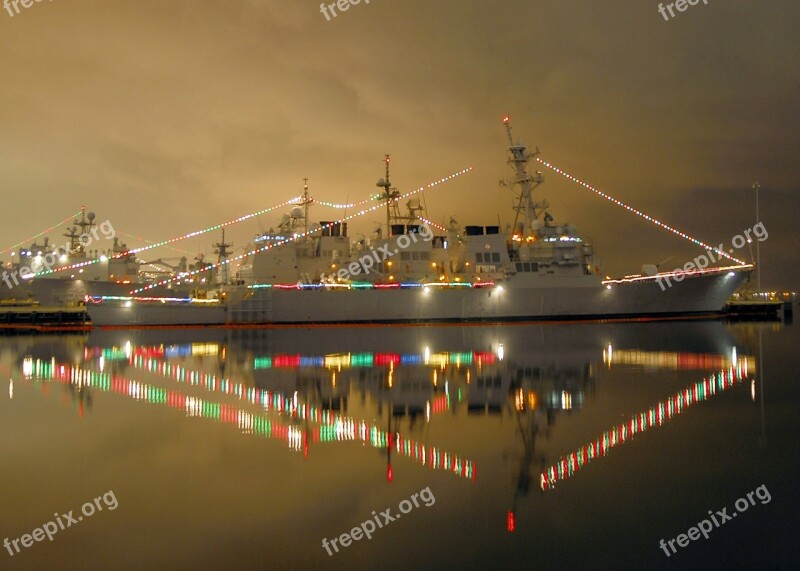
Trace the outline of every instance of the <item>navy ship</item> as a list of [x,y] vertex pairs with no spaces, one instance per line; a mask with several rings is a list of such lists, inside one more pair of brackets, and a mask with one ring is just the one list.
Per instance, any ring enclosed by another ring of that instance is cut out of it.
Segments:
[[87,308],[93,324],[102,326],[221,325],[426,322],[622,319],[712,315],[721,312],[728,298],[747,280],[754,266],[742,263],[687,272],[659,272],[655,265],[643,264],[641,274],[614,279],[601,275],[593,247],[570,222],[556,222],[545,199],[537,197],[543,174],[528,172],[530,160],[539,155],[513,139],[508,118],[503,118],[509,141],[509,165],[514,173],[504,186],[514,194],[513,221],[503,232],[499,225],[460,225],[452,218],[448,227],[434,225],[423,214],[418,200],[407,202],[408,214],[399,214],[399,192],[390,185],[388,155],[385,176],[378,181],[386,207],[386,225],[370,240],[349,241],[345,223],[325,222],[309,225],[307,184],[302,202],[283,218],[278,229],[255,239],[270,246],[255,254],[240,274],[203,296],[172,298],[140,295],[87,297]]

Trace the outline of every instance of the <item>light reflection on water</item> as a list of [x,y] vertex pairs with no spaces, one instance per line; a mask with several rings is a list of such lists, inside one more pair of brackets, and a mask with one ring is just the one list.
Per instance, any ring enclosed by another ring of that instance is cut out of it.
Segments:
[[[84,501],[74,482],[95,481],[88,494],[114,488],[122,508],[104,518],[104,527],[36,545],[5,561],[14,568],[81,567],[94,560],[120,568],[281,568],[426,567],[436,562],[473,568],[526,567],[533,547],[541,566],[664,565],[656,542],[694,524],[706,505],[725,505],[753,480],[779,490],[789,475],[750,456],[767,454],[764,434],[752,441],[750,422],[764,428],[763,389],[754,326],[698,322],[530,326],[291,328],[256,330],[96,331],[87,336],[6,338],[0,354],[0,369],[9,379],[9,398],[2,404],[2,430],[17,435],[1,449],[8,459],[3,494],[18,503],[2,522],[4,536],[19,537],[59,506]],[[427,485],[438,496],[436,505],[366,542],[356,543],[332,558],[319,546],[322,539],[346,532],[370,514]],[[50,493],[41,494],[42,479],[26,477],[45,462],[67,466],[72,455],[82,458],[80,468],[70,464]],[[152,543],[148,553],[129,559],[131,528]],[[696,548],[705,557],[740,536]],[[208,498],[209,508],[188,516],[186,507]],[[772,332],[776,348],[795,331]],[[592,557],[575,551],[578,545],[592,546]],[[776,384],[789,367],[776,363]],[[39,450],[40,461],[29,460],[24,450]],[[154,498],[144,482],[164,488]],[[759,532],[754,515],[745,535]],[[738,487],[724,474],[739,473]]]

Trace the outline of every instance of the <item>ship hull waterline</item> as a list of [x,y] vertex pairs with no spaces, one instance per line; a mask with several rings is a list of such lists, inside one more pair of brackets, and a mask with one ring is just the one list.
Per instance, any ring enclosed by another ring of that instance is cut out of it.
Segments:
[[251,290],[243,300],[233,303],[214,305],[175,304],[152,302],[116,303],[88,303],[87,310],[94,326],[140,327],[159,326],[230,326],[300,324],[416,323],[534,321],[650,318],[713,315],[721,313],[727,300],[748,278],[750,270],[692,276],[663,289],[655,280],[632,281],[603,285],[578,286],[566,277],[554,285],[466,288],[444,288],[428,287],[331,291],[323,289],[288,289],[272,288]]

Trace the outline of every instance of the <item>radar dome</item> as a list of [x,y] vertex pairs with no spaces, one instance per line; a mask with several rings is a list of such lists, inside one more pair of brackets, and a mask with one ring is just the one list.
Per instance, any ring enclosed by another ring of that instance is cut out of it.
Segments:
[[652,264],[644,264],[642,267],[641,273],[646,276],[653,276],[657,275],[658,269],[656,265]]

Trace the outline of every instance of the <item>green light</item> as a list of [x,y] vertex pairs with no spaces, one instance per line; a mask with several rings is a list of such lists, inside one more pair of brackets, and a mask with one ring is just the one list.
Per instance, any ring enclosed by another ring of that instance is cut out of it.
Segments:
[[105,360],[123,360],[127,359],[125,351],[121,349],[115,348],[110,349],[106,348],[102,349],[102,355]]
[[372,353],[359,353],[357,354],[352,354],[350,360],[351,366],[358,367],[372,367],[374,362],[373,355]]
[[449,358],[449,362],[459,365],[463,364],[468,365],[473,363],[473,353],[468,352],[466,353],[450,353]]

